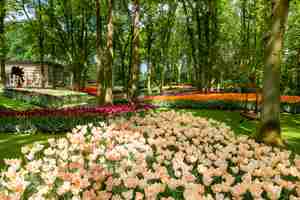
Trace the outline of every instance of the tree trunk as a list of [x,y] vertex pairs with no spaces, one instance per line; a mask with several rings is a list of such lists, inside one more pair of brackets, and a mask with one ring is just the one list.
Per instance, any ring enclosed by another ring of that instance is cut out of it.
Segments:
[[187,70],[186,79],[188,83],[192,83],[192,73],[193,75],[192,70],[192,62],[191,62],[192,60],[190,56],[188,56],[187,59],[186,66]]
[[127,91],[128,85],[128,76],[127,69],[128,69],[125,60],[126,62],[126,55],[127,49],[130,43],[131,39],[131,37],[128,37],[127,41],[126,39],[126,43],[123,48],[121,48],[120,56],[121,58],[121,65],[122,71],[121,69],[123,88],[123,92]]
[[104,99],[104,104],[112,104],[113,102],[113,88],[112,79],[113,79],[112,75],[113,55],[113,13],[112,0],[108,0],[108,20],[107,41],[106,58],[106,62],[104,68],[105,68],[104,72],[105,84],[104,90],[102,94],[102,99]]
[[42,9],[41,0],[38,0],[38,11],[39,29],[39,36],[38,34],[39,46],[40,61],[41,71],[41,87],[44,88],[45,88],[46,84],[45,65],[44,67],[44,35],[43,28],[42,13]]
[[297,60],[298,68],[296,68],[297,72],[297,84],[296,82],[297,86],[297,94],[300,95],[300,48],[298,49],[298,53]]
[[151,22],[152,17],[153,16],[149,15],[149,19],[150,23],[146,26],[147,30],[147,91],[148,95],[151,95],[152,93],[152,64],[151,60],[152,56],[151,54],[152,42],[154,41],[153,34],[153,29],[152,20]]
[[5,20],[6,11],[5,6],[6,2],[5,0],[1,0],[0,3],[0,73],[1,71],[0,80],[0,86],[2,85],[4,88],[6,84],[5,62],[6,56],[6,50],[5,43],[6,45],[5,33],[5,29],[4,18]]
[[[49,76],[51,75],[52,77],[52,88],[55,89],[56,89],[57,83],[56,76],[56,72],[55,68],[56,70],[55,61],[55,42],[53,38],[51,38],[51,58],[53,59],[51,59],[53,63],[51,64],[53,64],[52,69],[52,74],[49,74]],[[54,4],[53,0],[49,0],[50,12],[50,26],[51,30],[54,30]]]
[[[202,89],[201,78],[198,73],[200,69],[200,64],[199,57],[197,57],[196,53],[196,49],[194,35],[194,31],[192,27],[192,25],[190,25],[190,16],[189,16],[185,0],[181,0],[183,5],[184,12],[186,16],[186,22],[187,30],[189,37],[189,41],[191,46],[192,52],[192,61],[194,61],[189,63],[193,64],[193,67],[195,72],[194,77],[196,78],[191,78],[193,77],[192,75],[194,74],[191,74],[190,79],[191,82],[195,82],[193,81],[196,80],[196,86],[200,89]],[[199,35],[198,36],[199,38]],[[199,48],[198,49],[199,51]]]
[[163,88],[165,84],[165,73],[166,69],[164,68],[167,67],[163,65],[165,64],[161,65],[161,69],[160,80],[160,87],[159,85],[160,89],[159,88],[161,94],[162,91],[163,93]]
[[133,102],[137,100],[138,94],[138,90],[139,74],[140,70],[139,45],[139,21],[140,13],[139,0],[133,0],[133,29],[132,48],[132,60],[130,78],[128,92],[128,96],[129,100]]
[[[197,69],[196,68],[197,77],[196,82],[197,80],[197,88],[200,90],[204,90],[202,89],[206,86],[204,77],[206,76],[205,72],[207,67],[208,67],[206,63],[206,65],[202,65],[201,60],[203,60],[203,48],[204,50],[202,43],[202,34],[201,23],[202,21],[200,17],[200,13],[199,13],[201,9],[200,1],[197,1],[196,4],[196,9],[194,9],[194,14],[196,19],[197,25],[197,36],[198,40],[197,44],[198,54],[199,59]],[[209,15],[207,15],[207,21],[208,27],[209,26],[209,22],[208,20]],[[207,59],[209,59],[209,54],[207,54]],[[209,49],[206,51],[209,52]],[[209,29],[209,27],[207,29],[208,31]]]
[[100,16],[101,9],[99,0],[95,0],[96,10],[96,28],[97,26],[96,42],[97,56],[96,54],[97,76],[97,105],[109,104],[113,104],[113,91],[112,76],[113,54],[113,9],[112,5],[113,1],[112,0],[108,0],[108,8],[107,39],[106,49],[103,48],[102,35],[102,31],[101,14]]
[[271,144],[283,146],[284,143],[281,137],[280,116],[280,76],[281,58],[283,42],[285,28],[287,21],[289,0],[273,0],[272,3],[271,32],[267,39],[267,43],[265,49],[265,57],[264,72],[263,81],[262,104],[263,108],[262,111],[260,132],[259,137],[265,142]]
[[147,67],[148,65],[147,73],[147,89],[148,95],[151,95],[152,93],[152,64],[149,60],[148,63]]
[[81,63],[76,62],[76,63],[73,64],[73,78],[72,89],[75,91],[80,91],[81,87],[81,70],[80,72]]
[[96,57],[97,77],[97,81],[96,85],[97,89],[97,104],[100,105],[104,104],[104,101],[103,96],[105,95],[101,95],[103,91],[104,85],[103,81],[104,79],[103,59],[102,37],[102,32],[101,13],[100,15],[101,9],[99,0],[95,0],[96,14]]
[[121,60],[121,69],[122,79],[123,91],[126,91],[127,85],[127,77],[125,59],[126,55],[126,51],[121,51],[121,56],[120,54]]
[[178,64],[175,64],[175,65],[177,68],[177,74],[178,72],[177,77],[177,84],[180,84],[181,82],[181,75],[182,67],[182,63]]

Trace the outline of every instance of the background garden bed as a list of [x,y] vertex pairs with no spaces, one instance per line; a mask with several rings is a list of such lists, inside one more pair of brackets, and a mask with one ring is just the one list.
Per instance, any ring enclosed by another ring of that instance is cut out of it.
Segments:
[[[209,100],[205,101],[191,100],[145,100],[145,102],[150,103],[156,106],[170,108],[180,108],[201,109],[212,109],[233,110],[252,110],[252,111],[256,110],[256,103],[252,101],[247,102],[247,103],[239,101],[237,101],[231,100],[233,101],[225,100]],[[283,112],[293,113],[295,114],[300,113],[300,103],[298,102],[294,103],[282,102],[281,104],[281,108]],[[261,107],[259,105],[258,107],[258,111],[260,111]]]

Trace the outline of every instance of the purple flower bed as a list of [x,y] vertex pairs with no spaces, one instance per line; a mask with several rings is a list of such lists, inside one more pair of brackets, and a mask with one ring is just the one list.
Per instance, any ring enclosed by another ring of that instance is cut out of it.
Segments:
[[155,106],[148,104],[137,104],[131,105],[128,104],[124,105],[114,105],[95,107],[80,107],[76,108],[54,109],[38,109],[27,111],[0,111],[0,117],[35,117],[40,116],[44,117],[59,116],[77,116],[100,115],[104,116],[117,114],[147,110],[155,108]]

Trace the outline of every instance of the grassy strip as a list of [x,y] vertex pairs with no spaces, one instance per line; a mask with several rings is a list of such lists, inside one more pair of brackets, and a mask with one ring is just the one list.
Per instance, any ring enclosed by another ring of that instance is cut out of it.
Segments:
[[0,133],[0,168],[1,170],[4,166],[4,159],[7,158],[15,158],[20,157],[21,153],[21,147],[25,145],[29,145],[35,142],[39,142],[46,143],[49,138],[56,138],[63,137],[66,135],[64,134],[53,135],[53,134],[38,133],[34,135],[27,134],[17,135]]
[[5,97],[0,93],[0,110],[2,109],[7,110],[24,111],[32,109],[36,109],[40,107],[18,100],[16,100]]

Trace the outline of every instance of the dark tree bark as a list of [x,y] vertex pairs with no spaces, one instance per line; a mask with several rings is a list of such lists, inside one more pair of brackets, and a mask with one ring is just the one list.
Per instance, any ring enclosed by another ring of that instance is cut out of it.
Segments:
[[[240,38],[241,42],[240,57],[240,63],[241,65],[245,64],[245,62],[247,55],[247,48],[246,50],[247,44],[247,15],[247,0],[242,0],[241,17],[241,27]],[[249,19],[248,20],[249,22]]]
[[272,0],[272,13],[271,20],[270,33],[267,38],[267,41],[265,49],[265,57],[263,82],[262,103],[262,108],[261,125],[260,132],[259,136],[264,142],[276,145],[285,145],[281,137],[280,116],[280,71],[282,58],[282,49],[285,29],[287,22],[288,14],[289,0]]
[[147,49],[147,91],[150,96],[152,93],[152,71],[153,71],[152,67],[152,63],[151,59],[152,57],[151,53],[152,48],[152,44],[155,39],[153,37],[153,30],[152,19],[151,21],[152,17],[150,14],[149,19],[149,23],[146,27],[147,31],[147,45],[146,43]]
[[97,104],[100,105],[104,104],[104,102],[103,95],[101,95],[103,91],[104,85],[103,81],[104,79],[104,75],[103,62],[102,57],[103,59],[103,51],[102,32],[101,12],[101,7],[99,0],[95,0],[96,12],[96,52],[97,50],[96,56],[97,76]]
[[44,31],[42,15],[42,9],[41,0],[38,0],[38,15],[39,31],[38,35],[39,49],[40,60],[41,70],[41,87],[44,88],[45,88],[46,84],[46,76],[44,62],[44,54],[45,56],[44,49],[44,39],[45,39],[44,35]]
[[5,32],[5,26],[4,21],[6,14],[6,0],[1,0],[0,3],[0,70],[1,74],[0,76],[1,80],[0,81],[0,85],[5,86],[6,82],[5,64],[6,56],[6,48],[5,43],[6,45]]
[[139,46],[139,42],[140,44],[139,37],[139,33],[140,13],[140,9],[139,0],[133,0],[133,28],[132,47],[132,59],[130,77],[128,91],[128,99],[133,102],[137,100],[138,94],[138,86],[140,69],[140,65]]
[[300,94],[300,47],[297,51],[298,53],[297,58],[297,62],[298,68],[296,69],[297,71],[297,92],[299,96]]
[[[54,30],[54,0],[49,0],[50,14],[50,26],[51,30]],[[52,88],[55,89],[56,89],[57,84],[56,75],[56,71],[54,65],[53,65],[51,73],[52,71],[51,77],[52,75]],[[55,61],[55,42],[52,36],[51,38],[51,55],[53,64],[56,62]]]

